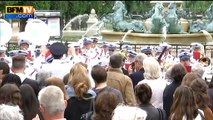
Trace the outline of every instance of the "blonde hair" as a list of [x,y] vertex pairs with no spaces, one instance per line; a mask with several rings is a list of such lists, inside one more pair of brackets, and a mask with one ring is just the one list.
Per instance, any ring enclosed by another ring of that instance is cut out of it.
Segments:
[[159,78],[161,73],[161,69],[159,64],[157,60],[153,57],[146,57],[143,62],[143,67],[145,72],[144,73],[144,78],[147,79],[157,79]]
[[77,98],[82,99],[86,99],[87,91],[91,88],[91,84],[90,81],[89,76],[88,76],[86,67],[81,64],[83,63],[77,63],[71,68],[70,73],[70,75],[68,83],[70,85],[74,88],[75,94]]

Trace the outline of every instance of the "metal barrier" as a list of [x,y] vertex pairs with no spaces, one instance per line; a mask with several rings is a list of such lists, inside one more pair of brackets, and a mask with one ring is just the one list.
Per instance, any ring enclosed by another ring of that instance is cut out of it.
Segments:
[[[177,58],[178,54],[178,50],[181,49],[190,49],[191,47],[191,45],[187,44],[169,44],[172,46],[171,50],[174,56],[175,55]],[[213,58],[213,45],[204,44],[204,52],[207,57],[212,58]],[[150,45],[148,46],[153,46],[154,48],[159,46],[159,44],[128,44],[134,47],[133,48],[136,52],[140,52],[140,49],[145,46]],[[120,50],[122,46],[123,45],[125,44],[120,44]]]

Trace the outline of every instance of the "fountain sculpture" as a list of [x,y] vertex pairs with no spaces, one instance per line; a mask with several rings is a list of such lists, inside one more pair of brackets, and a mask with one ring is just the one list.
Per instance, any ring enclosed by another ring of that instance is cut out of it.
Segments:
[[[115,42],[123,40],[124,36],[126,40],[131,41],[131,43],[135,43],[136,44],[140,43],[145,44],[149,44],[167,42],[171,44],[189,43],[194,42],[206,43],[212,41],[212,33],[207,33],[209,32],[213,32],[213,5],[211,5],[209,9],[208,8],[207,13],[209,17],[209,21],[207,24],[200,22],[196,21],[190,22],[189,26],[189,31],[188,28],[184,28],[183,25],[181,17],[177,13],[176,3],[175,2],[171,2],[169,3],[167,11],[165,13],[163,4],[159,2],[155,5],[153,9],[152,9],[154,13],[151,17],[151,23],[150,28],[148,28],[144,21],[134,20],[128,20],[126,15],[127,11],[124,5],[121,1],[116,1],[113,8],[113,13],[111,13],[106,16],[102,19],[103,22],[112,24],[113,31],[106,30],[102,30],[101,33],[103,39],[110,42]],[[128,31],[128,35],[124,33]]]

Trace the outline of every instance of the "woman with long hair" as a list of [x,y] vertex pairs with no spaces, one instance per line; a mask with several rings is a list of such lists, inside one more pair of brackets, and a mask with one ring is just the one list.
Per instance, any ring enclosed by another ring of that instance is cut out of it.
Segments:
[[180,85],[176,90],[174,94],[173,103],[171,109],[169,120],[202,120],[202,115],[203,115],[202,111],[198,110],[198,107],[196,103],[193,91],[190,87],[184,85]]
[[82,115],[90,110],[90,105],[91,101],[95,98],[96,95],[94,91],[92,93],[91,90],[91,85],[89,77],[87,71],[86,67],[84,66],[80,63],[77,63],[71,68],[70,73],[70,77],[68,82],[69,88],[70,86],[73,90],[73,94],[71,97],[69,94],[69,97],[67,107],[65,111],[65,118],[68,120],[80,120]]

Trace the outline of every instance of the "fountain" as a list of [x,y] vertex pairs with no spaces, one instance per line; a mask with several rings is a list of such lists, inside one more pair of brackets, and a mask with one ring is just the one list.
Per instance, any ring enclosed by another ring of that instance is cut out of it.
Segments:
[[[176,3],[178,3],[179,4],[183,2],[179,1],[175,2],[167,1],[162,2],[156,1],[156,5],[152,9],[154,14],[153,14],[151,18],[149,19],[151,23],[150,24],[149,22],[147,26],[147,21],[140,21],[132,20],[134,21],[126,20],[125,17],[127,12],[122,2],[118,1],[116,1],[114,5],[113,10],[114,12],[109,14],[109,15],[104,17],[103,20],[105,22],[111,22],[113,29],[114,30],[102,30],[101,33],[103,39],[109,42],[119,42],[117,41],[124,42],[123,39],[124,37],[126,41],[131,41],[132,44],[159,44],[166,41],[167,43],[172,44],[189,44],[193,42],[207,43],[212,41],[212,37],[213,33],[207,33],[209,32],[213,32],[213,31],[210,31],[213,29],[212,24],[213,26],[212,18],[213,17],[209,18],[209,23],[204,25],[206,27],[200,28],[199,28],[194,24],[191,21],[190,23],[185,19],[182,18],[176,14],[177,12],[177,7]],[[213,14],[213,5],[211,5],[207,13],[212,16]],[[167,8],[163,7],[167,2]],[[125,33],[130,30],[132,30],[132,32],[128,32],[128,34]],[[151,3],[155,3],[152,0]],[[192,33],[191,31],[197,31]],[[201,29],[199,30],[194,30],[196,29]],[[189,30],[190,27],[190,32]]]

